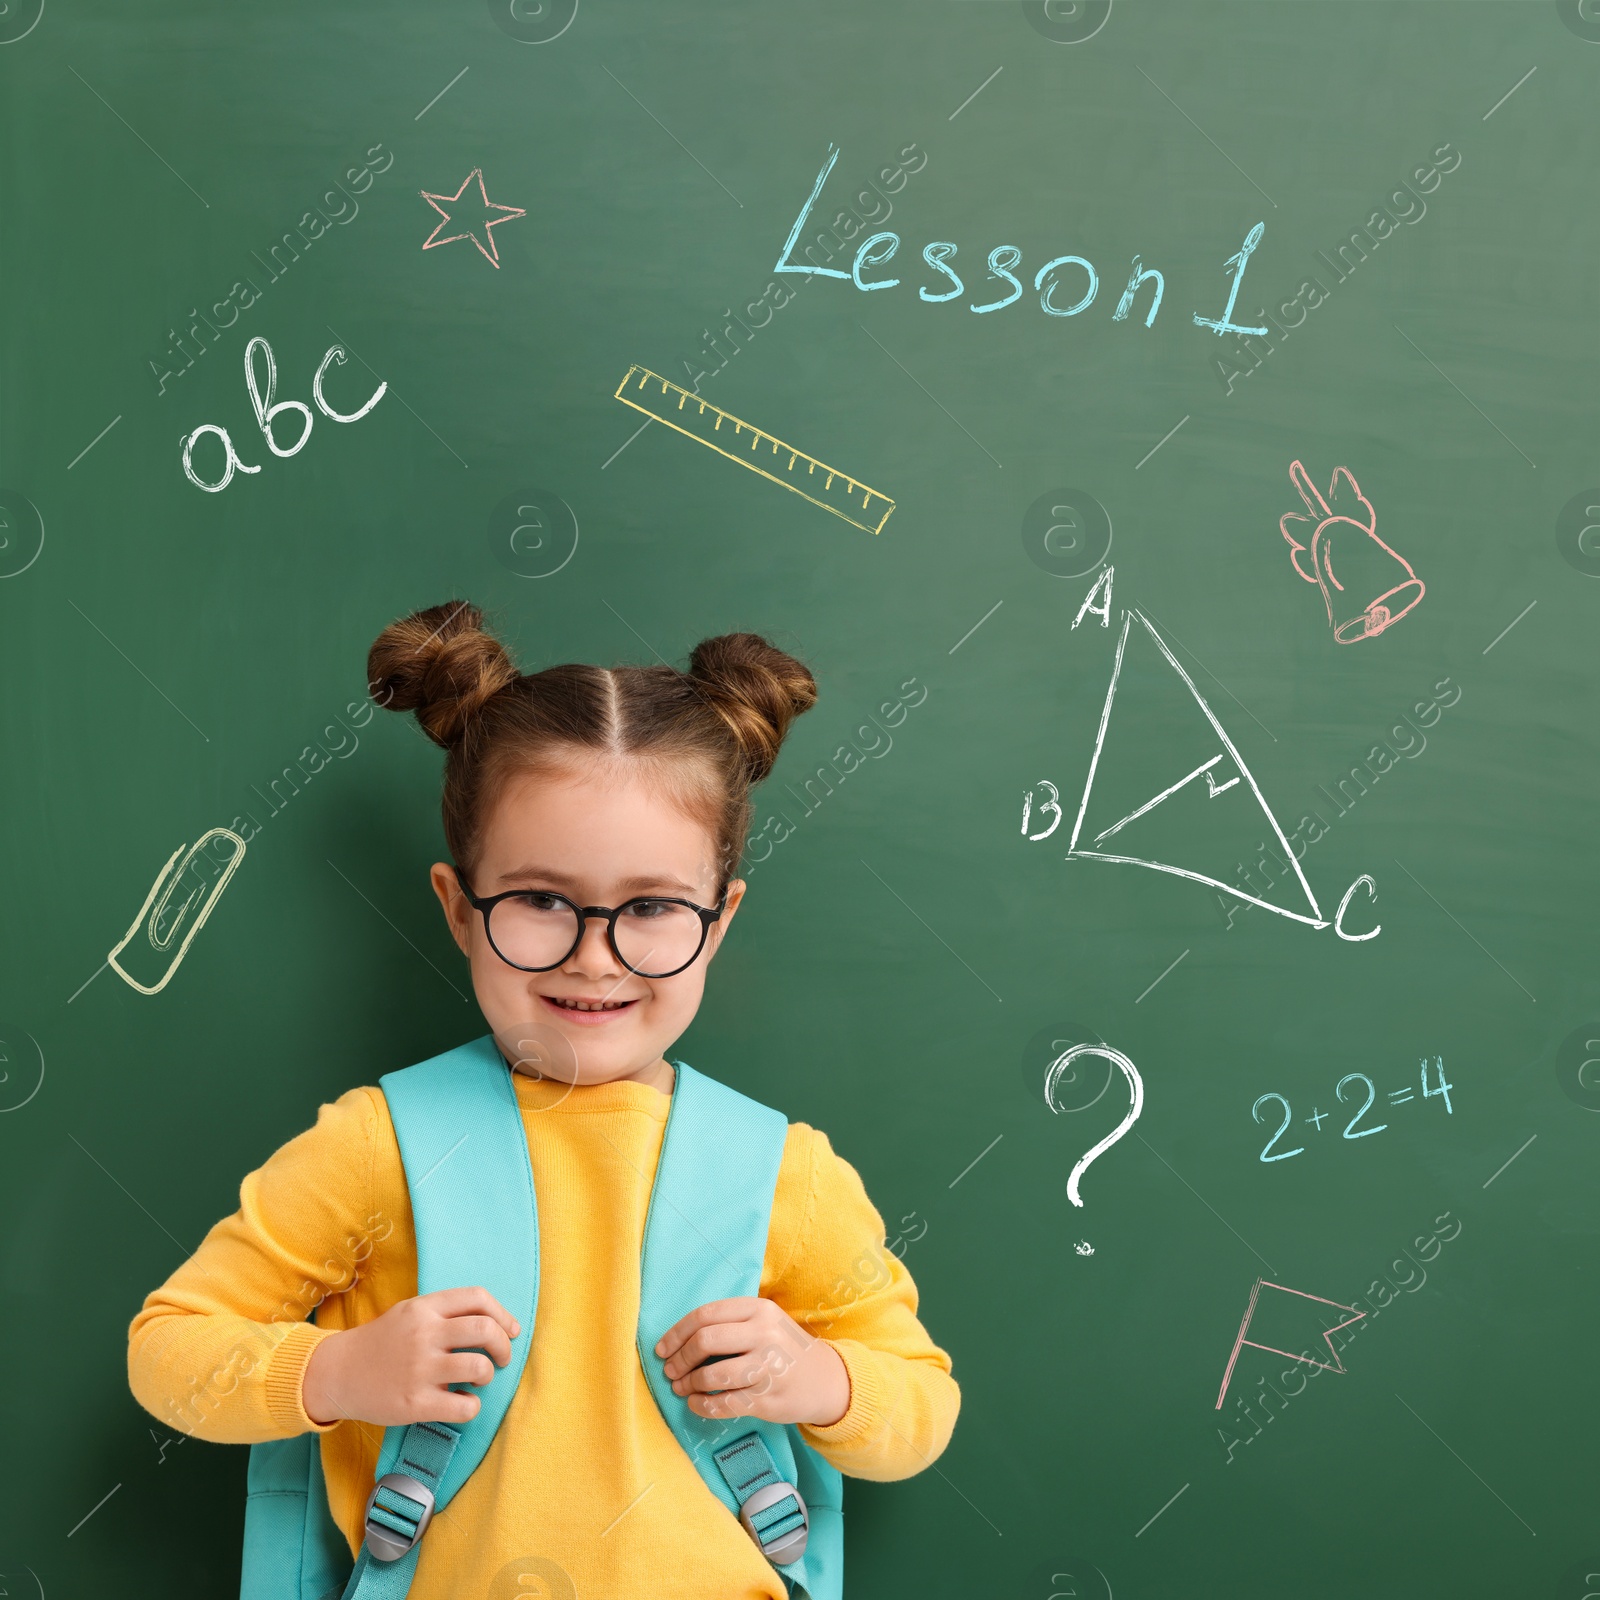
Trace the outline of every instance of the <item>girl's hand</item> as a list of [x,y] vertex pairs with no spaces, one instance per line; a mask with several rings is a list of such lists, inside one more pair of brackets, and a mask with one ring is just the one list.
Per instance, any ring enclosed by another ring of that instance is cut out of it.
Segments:
[[827,1341],[810,1335],[773,1301],[754,1296],[709,1302],[692,1311],[666,1332],[654,1348],[677,1395],[687,1395],[690,1410],[703,1417],[718,1418],[748,1415],[776,1422],[828,1426],[841,1420],[851,1403],[850,1379],[843,1360]]
[[450,1390],[451,1383],[486,1384],[510,1359],[510,1340],[520,1333],[520,1325],[486,1289],[473,1287],[440,1291],[402,1301],[371,1322],[333,1334],[317,1343],[303,1375],[302,1402],[307,1415],[320,1425],[350,1418],[384,1426],[422,1421],[462,1423],[476,1416],[482,1403],[477,1395]]

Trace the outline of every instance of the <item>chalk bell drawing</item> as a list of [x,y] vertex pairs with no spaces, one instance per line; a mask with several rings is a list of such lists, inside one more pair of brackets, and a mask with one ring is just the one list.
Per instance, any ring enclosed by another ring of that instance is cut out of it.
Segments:
[[1288,473],[1306,507],[1306,514],[1288,512],[1280,520],[1280,532],[1291,547],[1291,561],[1302,580],[1319,585],[1336,642],[1347,645],[1378,636],[1413,609],[1425,595],[1425,586],[1408,563],[1376,533],[1376,513],[1347,467],[1337,466],[1326,498],[1319,492],[1300,460],[1293,461]]
[[[160,992],[171,979],[246,853],[246,842],[228,828],[212,828],[191,846],[181,846],[171,855],[152,886],[131,926],[108,954],[107,963],[130,987],[147,996]],[[124,956],[153,983],[134,976],[118,958]],[[153,961],[146,957],[146,950],[155,952]]]

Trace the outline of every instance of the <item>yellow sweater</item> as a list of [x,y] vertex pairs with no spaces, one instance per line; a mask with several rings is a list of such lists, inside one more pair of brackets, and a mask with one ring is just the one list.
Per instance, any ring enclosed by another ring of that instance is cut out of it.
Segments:
[[[635,1347],[643,1224],[671,1101],[649,1085],[625,1082],[577,1088],[513,1075],[530,1151],[540,1221],[541,1279],[532,1346],[517,1395],[483,1463],[426,1534],[410,1600],[525,1593],[518,1577],[545,1580],[548,1594],[669,1600],[784,1600],[782,1580],[702,1480],[653,1402]],[[130,1327],[129,1376],[136,1399],[167,1425],[207,1440],[244,1444],[318,1430],[331,1511],[355,1551],[383,1428],[350,1420],[318,1428],[302,1408],[302,1375],[315,1344],[334,1331],[369,1321],[417,1291],[414,1231],[400,1152],[382,1091],[357,1087],[321,1109],[317,1121],[242,1182],[239,1211],[212,1228],[196,1253],[148,1298]],[[916,1317],[917,1293],[854,1169],[809,1125],[790,1125],[776,1189],[759,1292],[839,1351],[850,1375],[851,1403],[838,1423],[801,1432],[842,1473],[881,1480],[907,1477],[933,1461],[949,1441],[960,1401],[947,1354],[932,1343]]]

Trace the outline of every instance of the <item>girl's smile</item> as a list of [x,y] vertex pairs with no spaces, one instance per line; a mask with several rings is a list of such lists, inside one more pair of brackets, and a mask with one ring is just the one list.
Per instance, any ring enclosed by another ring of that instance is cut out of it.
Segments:
[[621,1001],[601,998],[561,997],[541,994],[540,1000],[564,1019],[585,1026],[601,1026],[630,1012],[638,1003],[637,999]]

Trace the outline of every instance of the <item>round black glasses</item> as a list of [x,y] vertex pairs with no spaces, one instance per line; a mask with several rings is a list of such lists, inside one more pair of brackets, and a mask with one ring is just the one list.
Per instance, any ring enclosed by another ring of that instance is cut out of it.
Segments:
[[556,891],[517,889],[483,899],[473,894],[458,867],[453,869],[465,898],[483,916],[488,939],[499,958],[520,971],[539,972],[561,967],[580,946],[589,917],[606,920],[608,942],[617,959],[633,973],[648,978],[668,978],[691,966],[703,949],[711,926],[720,919],[726,904],[726,890],[715,909],[701,907],[688,900],[657,896],[637,897],[616,908],[581,905]]

